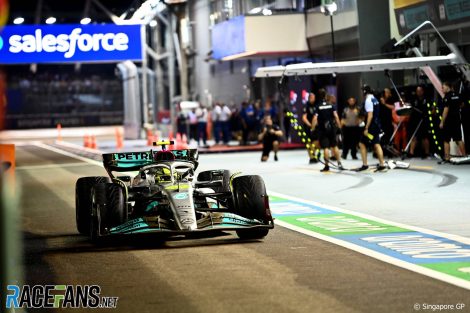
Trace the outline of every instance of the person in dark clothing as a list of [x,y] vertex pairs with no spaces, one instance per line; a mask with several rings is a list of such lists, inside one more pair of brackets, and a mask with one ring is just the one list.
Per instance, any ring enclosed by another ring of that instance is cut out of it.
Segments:
[[320,146],[324,152],[325,165],[321,172],[329,171],[330,148],[331,149],[338,163],[338,169],[343,170],[344,169],[341,163],[340,154],[337,144],[336,133],[341,124],[335,106],[326,100],[326,93],[325,89],[320,89],[318,92],[318,96],[319,100],[315,108],[315,112],[312,123],[313,129],[317,129],[319,138]]
[[188,117],[186,113],[180,109],[177,116],[177,132],[181,134],[182,136],[183,134],[187,135],[188,125]]
[[428,157],[430,153],[429,130],[429,123],[424,120],[426,116],[428,100],[426,98],[424,89],[421,85],[416,88],[416,98],[412,104],[413,110],[410,116],[409,129],[410,139],[416,128],[420,125],[418,130],[410,145],[410,151],[409,156],[412,157],[415,155],[415,150],[418,143],[422,144],[423,153],[422,158]]
[[[385,88],[380,99],[380,111],[379,115],[381,128],[384,134],[381,139],[383,143],[388,145],[393,134],[394,130],[393,122],[392,113],[395,108],[394,101],[391,90],[389,88]],[[385,153],[389,154],[388,152]]]
[[462,140],[460,111],[462,105],[462,101],[459,95],[454,92],[451,84],[447,82],[442,84],[442,89],[445,95],[443,99],[443,106],[444,106],[441,123],[439,125],[442,130],[443,134],[444,142],[444,158],[443,162],[449,162],[450,158],[450,141],[453,140],[455,141],[459,148],[461,155],[465,156],[465,148],[464,144]]
[[308,149],[309,157],[310,157],[309,164],[317,163],[318,159],[316,155],[319,145],[318,136],[318,132],[314,131],[312,126],[312,122],[315,112],[315,95],[313,92],[309,94],[308,101],[303,109],[302,121],[305,129],[308,135],[311,140],[311,143],[316,147],[313,149]]
[[256,125],[257,123],[255,106],[251,103],[243,102],[242,104],[242,108],[240,112],[240,115],[242,119],[243,131],[243,144],[248,144],[249,134],[256,130]]
[[463,92],[462,98],[464,102],[461,111],[461,115],[464,134],[465,151],[468,153],[470,150],[470,82],[466,80],[465,84],[465,88]]
[[230,117],[230,128],[232,132],[231,137],[238,141],[241,146],[243,139],[242,133],[243,135],[243,122],[242,118],[240,114],[240,110],[237,108],[235,108],[232,113]]
[[279,149],[279,145],[280,139],[283,135],[282,131],[278,125],[273,123],[272,119],[270,115],[266,115],[264,118],[264,126],[261,132],[258,137],[259,141],[262,141],[263,147],[261,161],[264,162],[268,160],[270,152],[274,150],[274,161],[278,161],[277,153]]
[[377,168],[378,171],[382,171],[385,170],[383,151],[380,144],[380,140],[381,128],[379,115],[380,109],[380,105],[378,100],[374,96],[371,88],[367,85],[363,86],[363,91],[365,98],[364,108],[366,113],[365,127],[359,143],[361,155],[362,160],[363,164],[358,170],[359,171],[367,170],[369,168],[367,162],[367,145],[372,145],[379,160],[379,165]]

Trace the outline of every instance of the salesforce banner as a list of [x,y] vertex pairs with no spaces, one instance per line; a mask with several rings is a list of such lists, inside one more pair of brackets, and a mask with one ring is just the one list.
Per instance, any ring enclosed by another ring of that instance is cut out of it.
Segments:
[[112,24],[98,25],[79,25],[67,24],[65,25],[33,25],[5,26],[0,32],[0,64],[51,63],[85,62],[117,62],[127,60],[142,60],[141,25],[116,25]]

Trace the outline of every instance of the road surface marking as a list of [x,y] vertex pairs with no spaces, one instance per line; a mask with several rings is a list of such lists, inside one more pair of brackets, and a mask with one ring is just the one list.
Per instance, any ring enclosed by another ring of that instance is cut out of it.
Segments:
[[338,245],[391,264],[470,290],[470,239],[465,237],[443,233],[388,221],[368,215],[338,208],[273,192],[267,192],[270,196],[270,206],[277,225]]
[[[277,225],[338,245],[396,266],[470,290],[470,238],[425,229],[389,221],[365,214],[338,208],[274,192],[268,192],[270,196],[270,203],[275,221]],[[92,164],[102,167],[102,163],[83,157],[37,142],[36,146]]]
[[82,163],[70,163],[54,164],[38,165],[20,166],[16,167],[16,170],[38,170],[56,168],[75,167],[85,166],[89,166],[89,164],[81,162]]

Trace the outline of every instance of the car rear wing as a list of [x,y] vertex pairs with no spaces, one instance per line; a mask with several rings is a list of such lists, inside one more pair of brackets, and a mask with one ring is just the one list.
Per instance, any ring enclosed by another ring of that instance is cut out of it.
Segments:
[[[108,153],[102,155],[103,159],[103,165],[108,172],[114,171],[118,172],[131,171],[136,171],[143,167],[152,164],[159,162],[154,159],[154,155],[159,151],[151,150],[149,151],[127,152]],[[198,162],[198,149],[185,149],[181,150],[169,150],[175,157],[175,161],[186,161],[194,163],[196,169],[197,168]]]

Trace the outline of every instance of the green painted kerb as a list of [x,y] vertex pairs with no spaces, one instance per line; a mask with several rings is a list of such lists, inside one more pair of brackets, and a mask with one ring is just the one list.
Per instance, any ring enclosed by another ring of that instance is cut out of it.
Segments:
[[309,215],[283,216],[276,217],[278,219],[284,221],[293,225],[325,235],[332,236],[344,235],[365,234],[397,233],[402,232],[410,232],[410,230],[385,224],[351,215],[347,214],[311,214]]
[[439,272],[445,273],[450,275],[456,277],[469,281],[470,281],[470,262],[450,262],[448,263],[442,263],[422,264],[419,265],[435,270]]
[[290,200],[285,199],[280,197],[274,196],[269,195],[269,201],[272,202],[285,202]]

